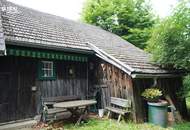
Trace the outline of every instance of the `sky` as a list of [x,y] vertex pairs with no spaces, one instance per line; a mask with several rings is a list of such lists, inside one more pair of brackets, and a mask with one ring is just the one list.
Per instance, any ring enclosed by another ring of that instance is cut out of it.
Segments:
[[[85,1],[86,0],[9,0],[9,1],[25,6],[35,9],[40,11],[45,12],[59,16],[61,16],[76,21],[80,19],[80,15],[82,10],[83,5]],[[172,6],[173,8],[176,4],[178,0],[151,0],[154,11],[157,14],[161,17],[165,17],[169,15],[171,12]]]

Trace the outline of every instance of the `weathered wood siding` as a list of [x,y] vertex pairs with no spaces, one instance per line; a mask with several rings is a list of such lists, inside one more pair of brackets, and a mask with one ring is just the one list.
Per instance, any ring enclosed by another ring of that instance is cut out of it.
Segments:
[[144,90],[149,87],[153,85],[153,80],[151,79],[133,79],[133,90],[134,94],[133,92],[134,98],[134,104],[133,108],[134,106],[135,121],[138,122],[142,122],[147,121],[148,114],[147,116],[147,114],[148,108],[146,104],[146,102],[142,97],[141,95]]
[[[110,103],[110,97],[116,97],[121,98],[128,99],[133,101],[133,96],[132,79],[128,75],[119,69],[114,66],[99,59],[95,58],[93,63],[94,64],[94,68],[93,70],[89,70],[89,72],[94,71],[94,73],[93,75],[89,75],[91,80],[91,84],[89,89],[92,91],[88,92],[92,95],[99,90],[101,91],[101,96],[102,106],[100,107],[104,108],[104,107],[109,105]],[[133,104],[132,105],[133,107]]]
[[[44,97],[60,96],[69,95],[78,95],[82,98],[86,98],[87,93],[88,89],[87,80],[87,63],[81,62],[58,61],[54,61],[56,68],[56,80],[38,80],[38,63],[40,59],[27,58],[21,57],[0,57],[0,90],[1,88],[0,97],[0,122],[2,122],[14,120],[27,118],[32,117],[40,112],[41,108],[41,98]],[[68,70],[71,66],[74,71],[74,75],[70,75]],[[37,87],[37,91],[32,91],[31,89],[32,85]]]
[[[138,122],[142,122],[147,121],[147,107],[146,103],[141,96],[141,94],[144,90],[144,89],[153,85],[153,79],[133,79],[125,73],[112,65],[99,59],[95,57],[91,57],[89,63],[76,62],[60,61],[55,61],[56,67],[56,80],[38,80],[38,65],[39,59],[26,58],[22,57],[0,57],[0,90],[0,122],[10,121],[11,120],[22,119],[32,117],[40,112],[41,108],[41,98],[44,97],[60,96],[71,95],[78,95],[82,98],[91,97],[96,95],[98,91],[100,95],[100,107],[104,108],[105,106],[109,105],[111,96],[116,97],[132,100],[132,116],[134,121]],[[182,86],[182,80],[179,76],[179,78],[168,78],[158,79],[157,85],[163,90],[165,94],[169,94],[176,106],[183,116],[187,116],[185,101],[177,97],[176,93]],[[74,71],[75,75],[70,75],[68,69],[72,67]],[[31,91],[32,86],[37,86],[37,91]]]
[[1,99],[0,106],[0,111],[1,115],[0,118],[1,118],[0,122],[8,121],[23,118],[29,117],[34,114],[33,113],[32,102],[32,97],[31,99],[32,94],[30,90],[30,86],[29,84],[35,81],[30,81],[33,79],[29,77],[32,72],[32,65],[28,66],[24,64],[21,66],[20,66],[23,62],[21,63],[19,58],[17,59],[14,57],[8,57],[10,58],[4,57],[0,57],[1,64],[0,65],[0,74],[2,77],[6,75],[9,80],[6,81],[5,84],[0,83],[1,88],[1,92],[2,92],[0,96],[2,100]]
[[[145,78],[133,79],[125,73],[116,67],[112,65],[97,58],[95,58],[91,61],[94,65],[94,66],[93,70],[89,70],[90,76],[90,86],[89,90],[90,95],[94,95],[95,92],[100,91],[101,93],[101,107],[105,108],[105,106],[109,105],[111,96],[116,97],[127,99],[130,99],[132,102],[132,119],[136,122],[143,122],[148,120],[148,107],[146,102],[141,95],[143,91],[147,88],[152,86],[154,82],[153,78]],[[174,78],[162,78],[157,80],[157,86],[161,88],[164,92],[165,96],[167,93],[171,97],[175,104],[177,108],[181,113],[183,117],[187,115],[185,102],[184,99],[182,99],[178,98],[176,94],[182,86],[182,81],[181,77],[178,77]]]
[[158,86],[164,91],[164,95],[168,94],[171,98],[175,105],[177,109],[180,113],[183,118],[186,118],[187,116],[187,108],[186,103],[184,98],[180,98],[179,95],[180,90],[183,86],[183,82],[182,77],[178,77],[174,78],[167,78],[159,79],[158,82]]

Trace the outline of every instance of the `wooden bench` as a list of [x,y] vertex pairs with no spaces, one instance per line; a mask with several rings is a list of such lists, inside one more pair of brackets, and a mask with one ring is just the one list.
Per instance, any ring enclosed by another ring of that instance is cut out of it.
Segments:
[[60,96],[56,97],[52,97],[42,98],[42,103],[43,109],[42,116],[42,120],[45,122],[51,119],[48,117],[53,116],[54,118],[55,121],[57,117],[58,112],[59,113],[62,113],[67,111],[66,109],[56,108],[53,107],[54,104],[60,102],[70,101],[74,100],[78,100],[81,98],[78,96]]
[[120,122],[122,116],[124,116],[126,114],[131,112],[131,101],[129,100],[119,98],[113,97],[111,97],[111,99],[110,106],[106,107],[105,109],[109,110],[108,111],[108,116],[107,114],[108,119],[109,117],[111,113],[111,112],[119,114],[118,118],[118,122]]

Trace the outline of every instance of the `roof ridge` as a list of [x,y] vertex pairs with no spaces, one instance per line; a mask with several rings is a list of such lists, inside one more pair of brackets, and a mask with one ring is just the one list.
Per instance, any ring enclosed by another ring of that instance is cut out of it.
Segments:
[[47,16],[51,16],[62,19],[72,21],[72,20],[58,15],[49,13],[36,9],[26,6],[18,4],[19,3],[15,3],[11,1],[7,0],[0,0],[3,1],[6,3],[12,4],[19,7],[23,9],[27,9],[31,11],[37,12]]

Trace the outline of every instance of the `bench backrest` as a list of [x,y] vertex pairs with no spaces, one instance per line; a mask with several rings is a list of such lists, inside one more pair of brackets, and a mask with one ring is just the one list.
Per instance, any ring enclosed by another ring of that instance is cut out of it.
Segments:
[[111,97],[111,104],[114,105],[125,108],[131,108],[131,101],[126,99],[117,98],[115,97]]
[[42,98],[42,102],[45,103],[52,103],[53,104],[54,103],[66,101],[78,100],[81,98],[78,96],[59,96],[55,97],[52,97]]

